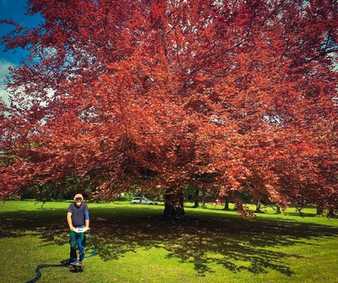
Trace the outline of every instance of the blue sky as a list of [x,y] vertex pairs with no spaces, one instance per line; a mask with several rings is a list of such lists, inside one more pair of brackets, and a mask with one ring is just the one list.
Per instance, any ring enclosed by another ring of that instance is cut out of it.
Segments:
[[[10,19],[14,20],[23,26],[32,27],[37,25],[43,21],[42,15],[38,15],[30,16],[26,15],[26,11],[28,0],[0,0],[0,19]],[[8,73],[8,67],[12,66],[16,66],[20,64],[27,54],[23,49],[19,48],[15,50],[5,51],[3,45],[0,44],[0,97],[6,98],[6,92],[4,89],[4,81]],[[10,32],[13,28],[12,26],[0,24],[0,37]]]

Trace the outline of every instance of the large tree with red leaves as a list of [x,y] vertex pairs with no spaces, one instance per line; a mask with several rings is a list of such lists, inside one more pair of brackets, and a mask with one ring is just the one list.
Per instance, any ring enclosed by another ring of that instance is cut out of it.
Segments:
[[281,205],[303,200],[329,207],[337,204],[335,165],[337,160],[335,126],[335,103],[337,74],[334,70],[337,35],[337,5],[335,1],[291,1],[283,0],[261,1],[211,1],[201,0],[187,1],[75,0],[71,1],[49,0],[31,0],[29,13],[41,13],[46,21],[38,27],[30,30],[16,25],[15,31],[2,39],[9,49],[19,47],[27,48],[31,54],[26,63],[13,70],[8,86],[11,96],[11,105],[1,105],[1,147],[11,158],[0,166],[0,196],[5,197],[33,184],[54,182],[72,174],[90,178],[99,197],[110,197],[134,184],[144,189],[159,190],[165,188],[172,202],[180,199],[179,193],[184,185],[191,184],[226,195],[246,191],[255,199],[266,198]]

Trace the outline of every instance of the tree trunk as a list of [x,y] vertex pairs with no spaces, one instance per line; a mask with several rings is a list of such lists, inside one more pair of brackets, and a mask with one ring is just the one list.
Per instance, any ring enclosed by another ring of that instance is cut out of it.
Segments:
[[197,189],[195,190],[194,203],[193,208],[195,208],[199,207],[199,189]]
[[316,215],[322,215],[324,211],[323,207],[321,205],[317,205],[316,210]]
[[204,190],[202,190],[202,197],[201,195],[202,203],[202,207],[205,208],[206,206],[206,201],[205,197],[206,199],[206,194]]
[[276,212],[277,214],[281,214],[281,209],[279,205],[276,205]]
[[259,199],[256,204],[256,208],[255,213],[263,213],[263,211],[261,209],[261,202]]
[[184,210],[184,195],[182,190],[178,191],[173,191],[168,189],[165,193],[164,195],[165,207],[163,213],[164,218],[169,220],[173,220],[181,218],[185,213]]
[[296,209],[300,216],[303,217],[304,216],[302,211],[303,209],[303,207],[300,207],[296,206]]
[[334,208],[329,208],[328,212],[327,217],[334,218],[336,216]]
[[223,210],[229,210],[229,200],[226,196],[224,199],[224,206]]

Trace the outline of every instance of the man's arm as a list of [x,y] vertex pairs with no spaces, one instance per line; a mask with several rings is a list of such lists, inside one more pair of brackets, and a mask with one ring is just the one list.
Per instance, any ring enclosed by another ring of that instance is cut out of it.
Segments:
[[89,214],[88,207],[86,207],[85,212],[85,229],[88,230],[89,228],[90,221],[89,220]]
[[86,219],[85,222],[85,229],[88,230],[89,228],[89,223],[90,223],[89,219]]
[[71,217],[72,213],[71,212],[67,212],[67,222],[69,226],[70,230],[74,230],[74,226],[73,226]]

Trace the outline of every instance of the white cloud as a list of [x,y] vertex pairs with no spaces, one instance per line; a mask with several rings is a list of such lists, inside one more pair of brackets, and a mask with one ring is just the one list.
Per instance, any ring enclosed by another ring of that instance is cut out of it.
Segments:
[[0,89],[0,99],[2,100],[7,104],[9,104],[9,100],[7,91],[1,88]]
[[9,73],[9,72],[8,68],[14,66],[14,64],[6,60],[0,60],[0,98],[6,102],[4,103],[9,103],[8,94],[8,93],[5,89],[5,83],[7,76]]

